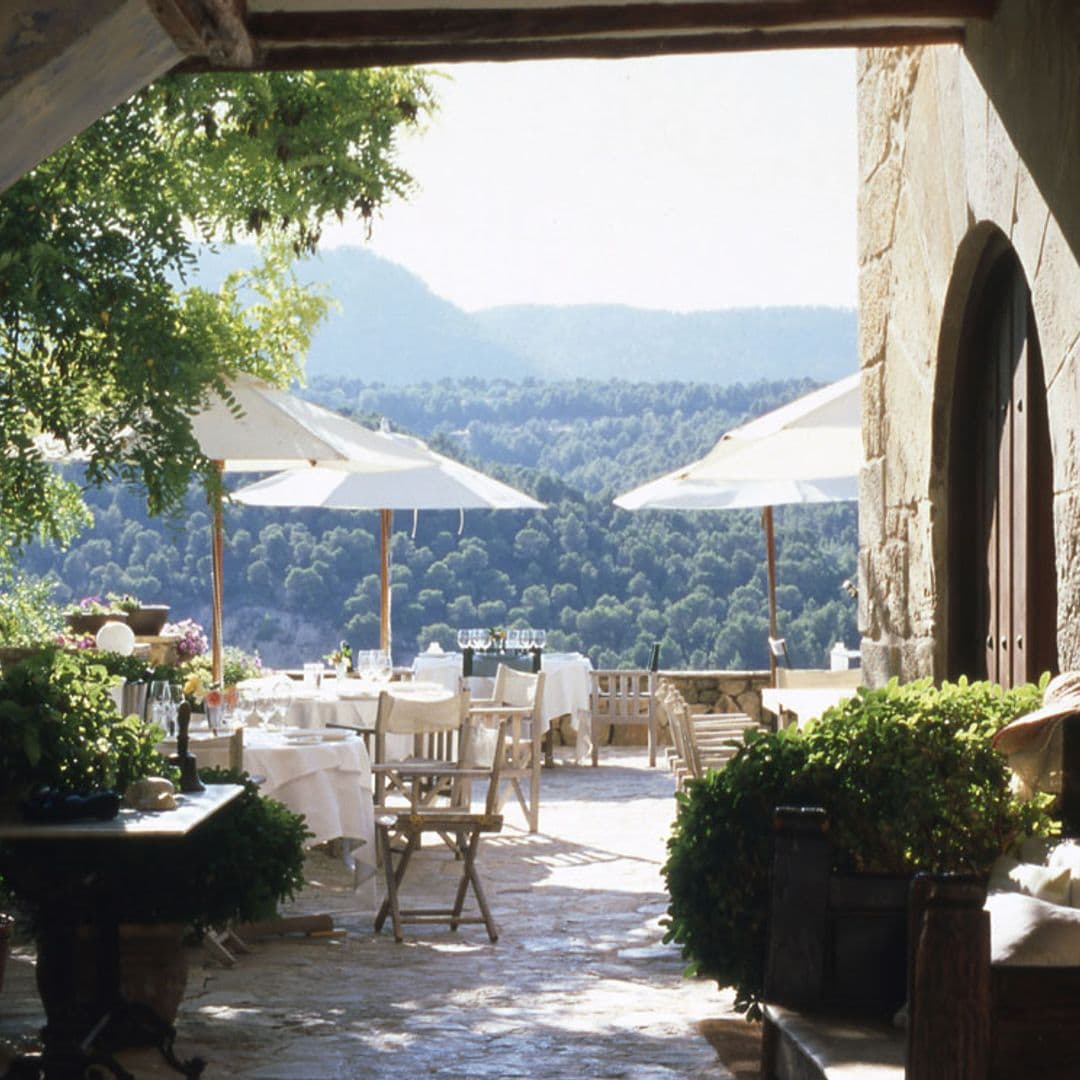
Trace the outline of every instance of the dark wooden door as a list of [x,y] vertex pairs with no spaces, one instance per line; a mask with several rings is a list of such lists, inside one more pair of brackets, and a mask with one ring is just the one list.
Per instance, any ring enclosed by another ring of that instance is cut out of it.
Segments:
[[1033,679],[1046,670],[1056,670],[1056,574],[1054,558],[1050,446],[1042,366],[1027,285],[1016,257],[1010,253],[997,260],[975,302],[967,351],[958,380],[954,414],[950,544],[953,606],[951,612],[951,674],[986,677],[1007,687]]

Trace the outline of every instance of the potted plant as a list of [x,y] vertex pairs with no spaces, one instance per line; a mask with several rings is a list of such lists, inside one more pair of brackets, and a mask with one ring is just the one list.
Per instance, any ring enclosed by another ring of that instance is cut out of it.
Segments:
[[249,654],[236,646],[226,646],[223,651],[222,662],[222,677],[220,685],[213,683],[210,657],[204,652],[190,657],[174,668],[159,668],[154,677],[167,678],[184,686],[189,701],[195,709],[205,706],[205,693],[221,691],[223,704],[235,706],[238,698],[237,686],[242,681],[259,677],[263,674],[262,663],[257,653]]
[[0,576],[0,670],[33,654],[45,646],[55,642],[64,625],[62,609],[53,599],[55,582],[18,573]]
[[122,791],[133,781],[156,772],[161,759],[154,748],[161,734],[143,723],[142,718],[120,715],[111,692],[116,680],[90,650],[75,652],[50,646],[9,668],[0,678],[0,791],[10,814],[18,801],[34,789],[46,786],[62,794],[84,795],[104,789]]
[[107,622],[112,621],[127,622],[127,614],[116,608],[108,601],[98,596],[87,596],[65,609],[65,621],[74,634],[94,634]]
[[328,654],[325,658],[334,668],[336,680],[339,686],[347,677],[352,665],[352,652],[351,647],[347,641],[341,640],[336,650]]
[[114,608],[125,613],[129,625],[136,636],[143,637],[155,637],[160,635],[166,623],[171,609],[169,605],[161,604],[147,604],[130,594],[117,594],[109,593],[107,599]]
[[[882,875],[910,876],[917,871],[981,873],[1022,833],[1044,833],[1052,828],[1047,799],[1021,804],[1011,792],[1004,758],[990,747],[991,735],[1001,726],[1038,705],[1041,689],[1032,685],[1005,692],[989,683],[932,684],[924,680],[900,687],[895,681],[880,690],[866,691],[830,710],[809,728],[748,737],[746,746],[721,770],[689,783],[680,800],[663,870],[670,896],[666,939],[680,944],[693,972],[715,977],[720,985],[736,987],[736,1007],[756,1014],[763,984],[774,815],[778,806],[820,806],[828,816],[836,873],[873,876],[866,884],[879,889]],[[902,995],[904,972],[897,972]]]

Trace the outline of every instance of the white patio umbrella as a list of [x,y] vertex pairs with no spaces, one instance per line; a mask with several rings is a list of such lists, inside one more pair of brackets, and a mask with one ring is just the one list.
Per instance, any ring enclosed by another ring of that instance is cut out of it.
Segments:
[[313,468],[288,470],[234,491],[233,498],[242,503],[257,506],[285,506],[380,511],[380,553],[381,557],[380,648],[390,649],[389,544],[393,510],[543,509],[545,505],[516,489],[434,451],[419,439],[391,432],[385,419],[380,431],[370,433],[392,451],[423,458],[425,464],[381,474],[373,470],[360,471],[348,463],[325,463]]
[[[297,467],[311,468],[317,463],[346,462],[359,473],[367,469],[382,474],[416,467],[421,457],[407,445],[391,443],[374,432],[342,416],[248,375],[238,375],[229,382],[230,401],[216,394],[208,406],[192,418],[193,430],[203,452],[224,472],[266,472]],[[222,675],[222,577],[223,531],[221,499],[212,504],[212,670],[216,682]]]
[[[860,377],[858,373],[828,385],[725,434],[705,457],[617,497],[614,504],[625,509],[725,509],[762,507],[767,551],[770,637],[776,638],[775,557],[772,507],[785,504],[857,500],[857,475],[862,463]],[[775,673],[775,658],[770,649],[770,663]]]

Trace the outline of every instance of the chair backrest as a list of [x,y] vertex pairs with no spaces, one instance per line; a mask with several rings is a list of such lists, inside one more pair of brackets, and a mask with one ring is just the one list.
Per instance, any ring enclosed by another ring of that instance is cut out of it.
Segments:
[[797,688],[802,689],[844,687],[858,687],[862,685],[862,670],[858,668],[836,670],[822,669],[791,669],[777,668],[777,686],[781,688]]
[[[505,754],[506,720],[499,722],[492,741],[478,737],[482,731],[487,734],[482,724],[469,721],[463,725],[460,743],[459,764],[464,767],[489,769],[488,784],[485,800],[485,814],[491,816],[497,813],[499,804],[499,783]],[[468,800],[466,796],[470,782],[457,780],[451,798],[452,805],[460,805]]]
[[493,699],[497,704],[511,707],[532,708],[535,714],[539,714],[542,710],[545,675],[542,671],[538,673],[523,672],[500,663],[496,673]]
[[[460,735],[469,713],[470,695],[468,691],[415,697],[398,695],[384,689],[380,694],[376,714],[373,763],[382,764],[388,763],[387,734],[413,735],[413,756],[420,758],[436,758],[440,760],[455,760],[460,752]],[[374,798],[377,805],[382,803],[385,792],[385,779],[377,772],[374,777]]]
[[644,669],[598,669],[591,672],[590,708],[594,715],[611,724],[647,723],[653,711],[653,701],[657,680],[656,672]]
[[666,725],[672,740],[678,765],[685,768],[687,761],[687,752],[684,744],[683,729],[675,714],[676,703],[682,701],[681,695],[670,685],[663,684],[654,695],[654,707],[658,723]]
[[226,768],[240,771],[243,767],[243,742],[244,728],[238,727],[231,734],[190,739],[189,751],[194,754],[199,768]]

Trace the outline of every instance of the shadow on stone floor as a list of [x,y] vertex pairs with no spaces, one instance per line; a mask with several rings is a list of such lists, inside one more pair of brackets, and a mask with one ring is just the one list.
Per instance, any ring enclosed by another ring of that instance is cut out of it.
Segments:
[[[707,981],[686,979],[678,949],[661,943],[667,900],[660,871],[674,803],[670,776],[620,761],[596,768],[565,766],[545,771],[540,833],[528,835],[509,808],[505,831],[482,842],[479,868],[502,936],[491,945],[482,927],[406,926],[406,941],[397,945],[388,930],[374,935],[371,912],[359,903],[344,865],[318,851],[308,856],[310,885],[292,907],[293,912],[331,911],[344,939],[286,939],[262,941],[232,969],[224,969],[196,951],[179,1025],[178,1049],[186,1055],[197,1051],[211,1062],[205,1075],[290,1080],[343,1077],[624,1077],[628,1078],[729,1077],[699,1025],[707,1020],[731,1016],[731,997]],[[447,848],[432,843],[418,856],[407,880],[411,904],[428,895],[451,896],[459,868]],[[142,1052],[124,1060],[140,1080],[171,1075]],[[6,988],[0,1000],[0,1032],[11,1031],[5,1012]],[[41,1020],[24,1013],[18,1026],[31,1032]]]

